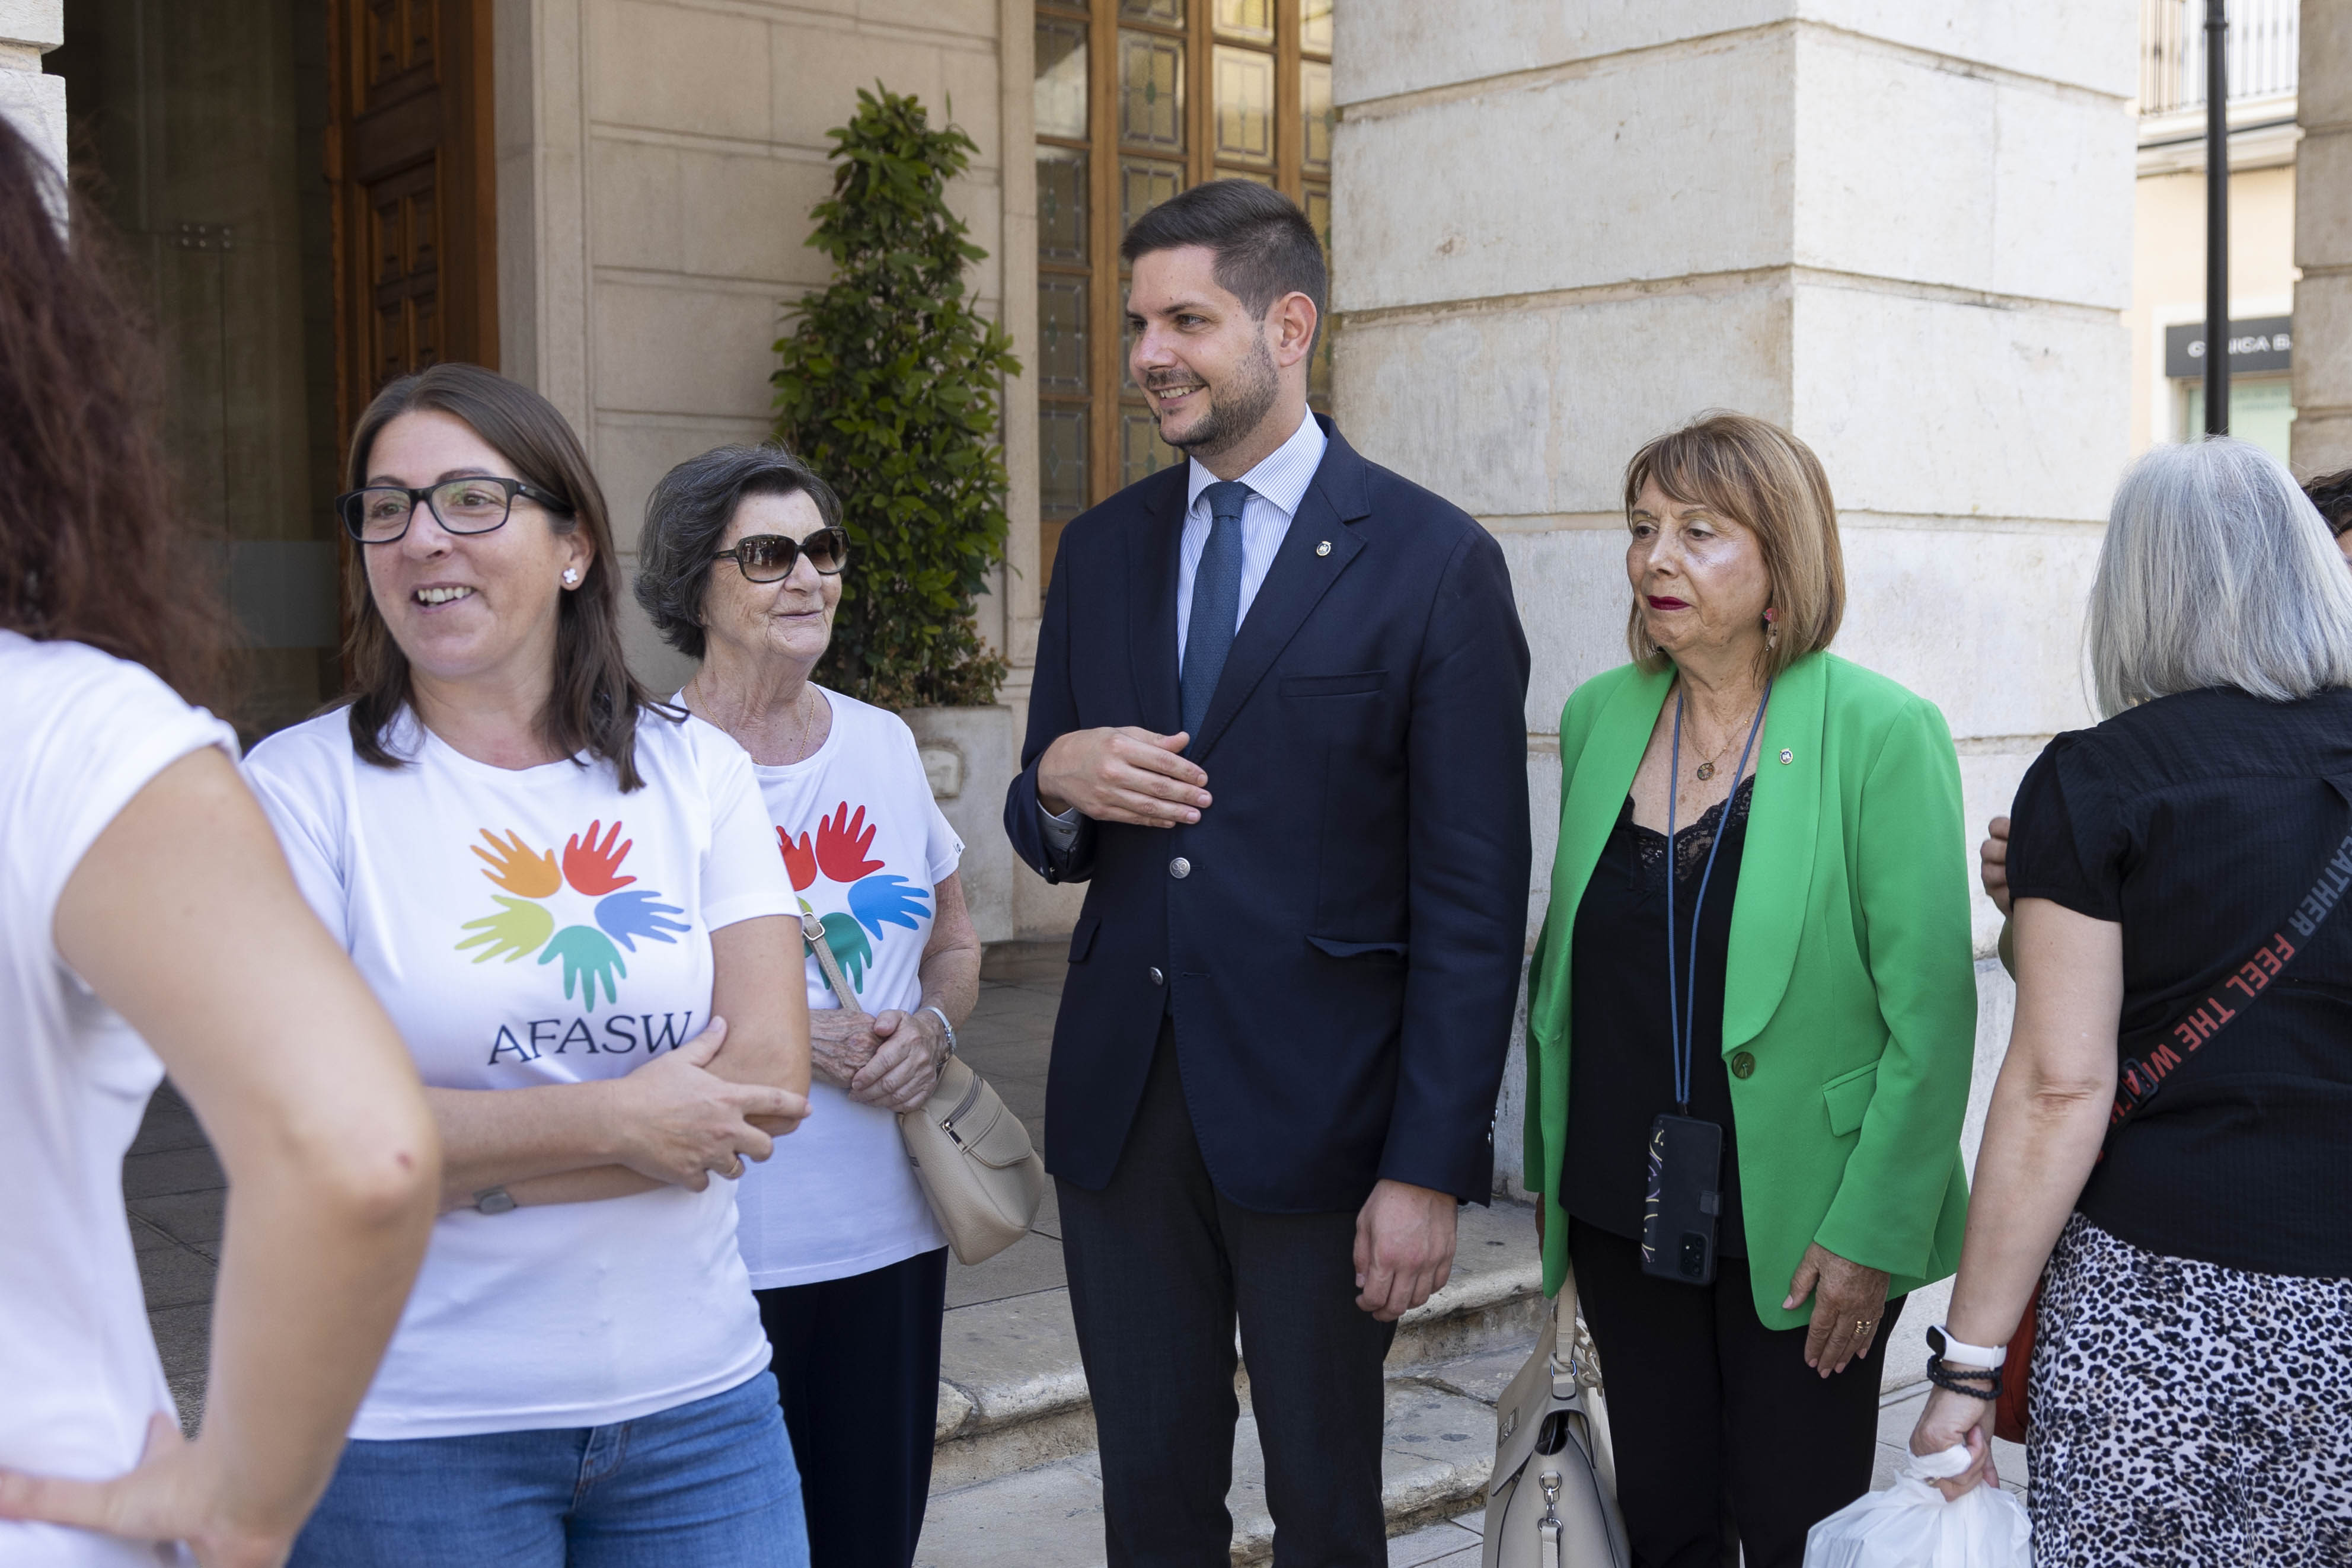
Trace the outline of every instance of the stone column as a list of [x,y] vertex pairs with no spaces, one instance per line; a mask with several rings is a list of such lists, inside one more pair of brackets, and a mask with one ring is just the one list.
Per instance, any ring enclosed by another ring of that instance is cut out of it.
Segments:
[[66,92],[63,78],[42,73],[42,56],[63,44],[63,0],[0,0],[0,115],[5,115],[62,169],[67,160]]
[[2352,5],[2344,0],[2304,0],[2301,9],[2298,113],[2303,136],[2295,163],[2295,260],[2302,272],[2294,292],[2293,466],[2304,477],[2352,466]]
[[[2063,6],[1956,6],[1922,0],[1766,0],[1637,6],[1354,0],[1341,11],[1335,191],[1339,420],[1360,449],[1466,507],[1503,538],[1536,659],[1528,714],[1538,851],[1528,936],[1542,919],[1558,803],[1557,716],[1576,684],[1625,660],[1622,470],[1640,443],[1713,407],[1745,411],[1790,426],[1826,464],[1840,506],[1851,597],[1837,651],[1936,700],[1958,739],[1968,799],[1970,885],[1975,838],[2050,734],[2090,719],[2078,660],[2082,606],[2110,492],[2126,455],[2132,215],[2135,7],[2126,0]],[[1989,957],[1998,918],[1979,897],[1979,1069],[1969,1146],[2008,1029],[2008,983]],[[1497,1124],[1498,1186],[1517,1186],[1519,1121],[1515,1061]]]

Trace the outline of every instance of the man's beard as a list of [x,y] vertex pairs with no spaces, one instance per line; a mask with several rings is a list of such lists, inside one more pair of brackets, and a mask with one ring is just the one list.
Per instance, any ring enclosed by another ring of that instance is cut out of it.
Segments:
[[1280,396],[1277,372],[1263,338],[1258,338],[1252,353],[1224,384],[1209,384],[1211,407],[1207,413],[1181,439],[1162,434],[1169,444],[1194,456],[1213,456],[1245,439],[1265,419]]

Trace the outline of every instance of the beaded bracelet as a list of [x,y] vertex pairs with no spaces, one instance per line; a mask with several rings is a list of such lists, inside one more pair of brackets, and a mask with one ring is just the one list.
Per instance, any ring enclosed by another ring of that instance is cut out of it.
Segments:
[[[1942,1356],[1931,1354],[1927,1365],[1927,1378],[1936,1386],[1988,1402],[1997,1401],[2004,1391],[2001,1369],[1947,1369]],[[1982,1388],[1976,1385],[1979,1382],[1987,1385]]]

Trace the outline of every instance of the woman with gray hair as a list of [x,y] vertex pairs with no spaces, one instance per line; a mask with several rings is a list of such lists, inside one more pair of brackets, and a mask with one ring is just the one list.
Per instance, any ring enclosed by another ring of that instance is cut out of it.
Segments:
[[812,684],[810,674],[828,648],[849,551],[836,497],[824,481],[780,446],[728,446],[673,468],[649,497],[636,594],[665,639],[701,664],[677,699],[748,750],[803,915],[815,915],[853,996],[835,997],[814,952],[804,967],[814,1076],[809,1121],[739,1184],[739,1239],[772,1345],[787,1428],[801,1469],[814,1568],[908,1568],[921,1529],[934,1438],[947,1243],[913,1175],[894,1114],[923,1104],[976,998],[981,954],[956,871],[963,847],[934,803],[912,734],[898,716]]
[[1983,1137],[1960,1270],[1912,1449],[1929,1454],[1964,1442],[1979,1460],[1948,1492],[1991,1479],[1989,1440],[1997,1397],[2025,1369],[2003,1364],[2018,1324],[2038,1312],[2028,1392],[2031,1506],[2038,1565],[2345,1562],[2352,1542],[2352,917],[2335,911],[2352,870],[2352,587],[2323,520],[2281,465],[2247,442],[2220,439],[2157,448],[2126,472],[2115,499],[2090,602],[2089,650],[2102,725],[2053,738],[2019,787],[2007,859],[2019,981],[2015,1022]]

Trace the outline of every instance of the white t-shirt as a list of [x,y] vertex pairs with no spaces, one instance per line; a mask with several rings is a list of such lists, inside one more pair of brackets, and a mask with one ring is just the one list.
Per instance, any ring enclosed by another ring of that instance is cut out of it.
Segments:
[[[561,762],[510,771],[467,758],[404,714],[387,738],[394,754],[414,759],[395,770],[360,762],[340,710],[279,733],[255,747],[246,771],[273,820],[302,891],[369,979],[430,1086],[487,1091],[620,1077],[706,1027],[712,1000],[711,929],[795,909],[745,752],[710,725],[646,716],[637,729],[636,762],[646,787],[624,795],[609,766]],[[698,1195],[676,1186],[610,1200],[520,1208],[499,1216],[462,1208],[438,1219],[419,1279],[352,1436],[378,1440],[600,1425],[629,1420],[729,1390],[763,1369],[770,1354],[736,1244],[733,1184],[716,1178]]]
[[[963,846],[933,800],[912,732],[896,715],[819,687],[832,712],[831,732],[819,750],[797,764],[753,768],[802,910],[823,916],[830,945],[865,1013],[911,1011],[921,1003],[920,962],[935,917],[935,886],[957,870]],[[914,1176],[893,1113],[853,1101],[844,1090],[818,1082],[812,1086],[812,1117],[763,1165],[751,1167],[738,1186],[740,1244],[754,1288],[764,1289],[854,1276],[948,1245]],[[813,952],[804,964],[812,1013],[838,1006]]]
[[[140,790],[172,762],[209,745],[236,755],[233,731],[181,701],[151,672],[76,643],[39,643],[0,631],[0,1467],[89,1479],[116,1476],[137,1465],[152,1414],[174,1412],[149,1327],[121,1189],[121,1164],[163,1070],[148,1047],[67,967],[54,946],[54,913],[64,888],[95,840]],[[49,1526],[0,1521],[0,1561],[16,1568],[94,1568],[179,1562],[177,1549],[140,1545]]]

